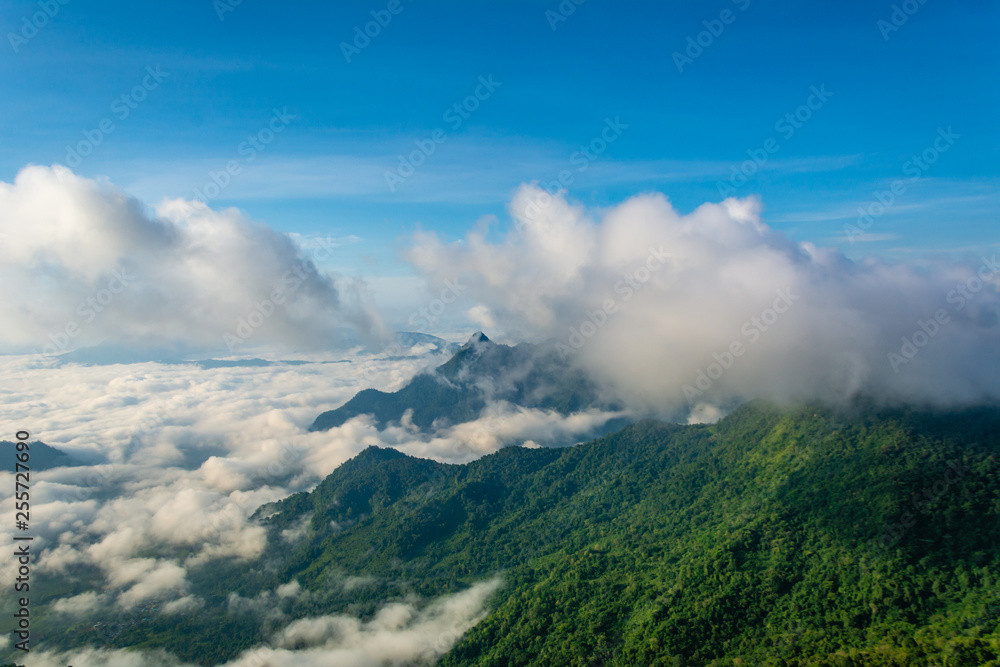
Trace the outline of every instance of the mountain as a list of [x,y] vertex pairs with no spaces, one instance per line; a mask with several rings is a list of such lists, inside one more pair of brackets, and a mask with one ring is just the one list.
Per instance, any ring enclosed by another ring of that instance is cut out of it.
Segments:
[[[209,358],[216,356],[227,356],[233,352],[224,348],[198,348],[179,344],[154,346],[100,343],[94,346],[80,348],[54,356],[57,365],[101,366],[123,364],[155,363],[172,365],[193,364],[206,369],[242,367],[257,367],[277,365],[301,365],[314,362],[298,360],[271,361],[258,358],[242,359],[223,359]],[[398,350],[400,354],[418,346],[429,352],[437,354],[453,354],[460,346],[429,334],[410,332],[400,332],[395,335],[391,349]],[[368,344],[350,329],[338,329],[339,340],[333,349],[363,346]],[[322,363],[340,363],[336,362],[317,362]]]
[[[31,470],[44,470],[53,468],[86,465],[68,454],[58,449],[39,441],[29,443],[29,460],[27,464]],[[11,441],[0,441],[0,455],[4,460],[13,462],[17,453],[16,444]],[[11,470],[15,466],[11,462]]]
[[423,429],[430,429],[435,422],[455,424],[476,419],[490,401],[504,401],[525,407],[555,410],[564,414],[596,407],[615,409],[613,405],[601,399],[595,385],[581,372],[566,365],[553,344],[534,345],[523,343],[513,347],[495,343],[478,331],[448,361],[429,372],[419,374],[400,390],[390,393],[369,389],[360,392],[340,408],[320,414],[310,427],[310,431],[321,431],[342,425],[351,418],[364,414],[372,414],[379,427],[401,420],[406,412],[412,410],[412,423]]
[[558,449],[508,448],[465,465],[444,465],[373,446],[342,465],[313,490],[264,506],[257,515],[271,546],[259,562],[191,572],[192,591],[210,603],[193,617],[158,619],[128,629],[111,645],[165,647],[198,664],[216,664],[267,638],[256,619],[232,616],[225,601],[232,592],[248,598],[295,579],[311,594],[297,614],[371,614],[389,599],[432,598],[501,574],[505,583],[492,600],[490,613],[443,658],[441,665],[846,665],[851,666],[1000,665],[1000,408],[956,411],[864,408],[836,412],[816,407],[787,409],[752,403],[713,425],[679,425],[645,420],[588,444]]
[[79,348],[56,356],[57,365],[75,364],[85,366],[100,366],[122,364],[134,364],[152,362],[170,364],[183,362],[197,352],[185,346],[149,346],[102,343],[94,346]]
[[447,341],[439,337],[424,333],[403,331],[396,334],[395,341],[401,348],[410,348],[419,346],[427,348],[435,353],[446,354],[453,354],[460,348],[459,344]]
[[[368,451],[336,481],[340,490],[363,469],[366,480],[389,468],[420,470],[398,485],[361,483],[373,492],[367,502],[350,501],[357,524],[332,535],[319,523],[346,504],[331,505],[329,495],[313,497],[313,535],[284,565],[284,575],[312,588],[321,588],[330,569],[418,580],[419,589],[439,591],[451,581],[480,578],[505,570],[507,583],[490,614],[445,659],[442,665],[713,664],[993,664],[1000,658],[1000,547],[1000,409],[953,412],[902,410],[838,414],[811,407],[789,412],[753,404],[712,426],[681,426],[645,421],[588,445],[558,450],[507,449],[464,466],[431,465],[396,455],[386,462]],[[277,527],[303,508],[280,509],[269,521]]]

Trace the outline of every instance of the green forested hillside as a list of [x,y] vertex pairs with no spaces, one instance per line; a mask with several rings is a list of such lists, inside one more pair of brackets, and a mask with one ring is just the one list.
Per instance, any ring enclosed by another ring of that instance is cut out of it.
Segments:
[[[293,496],[259,512],[276,546],[261,563],[194,576],[204,598],[221,602],[234,589],[245,597],[294,579],[318,595],[298,613],[371,613],[381,601],[414,593],[431,598],[501,573],[505,583],[492,602],[491,613],[442,660],[448,665],[1000,665],[1000,478],[1000,409],[955,412],[861,409],[839,414],[813,407],[788,410],[750,404],[715,425],[683,426],[644,421],[593,443],[562,449],[508,448],[467,465],[451,466],[410,458],[392,450],[372,448],[341,466],[312,493]],[[165,646],[186,658],[209,664],[261,639],[257,629],[230,628],[223,641],[212,641],[222,623],[235,622],[210,606],[182,629],[155,621],[122,634],[119,645]],[[307,519],[307,534],[293,547],[281,544],[281,534]],[[365,577],[371,584],[356,590],[332,585],[344,576]]]
[[714,427],[670,432],[648,423],[609,437],[593,449],[616,450],[647,464],[599,481],[590,495],[578,498],[584,517],[559,550],[511,572],[509,588],[492,614],[466,637],[442,664],[507,665],[547,664],[672,665],[977,665],[1000,664],[1000,605],[996,577],[1000,567],[1000,485],[997,480],[998,421],[995,413],[977,412],[946,416],[903,414],[836,422],[807,412],[787,416],[762,408],[746,408]]

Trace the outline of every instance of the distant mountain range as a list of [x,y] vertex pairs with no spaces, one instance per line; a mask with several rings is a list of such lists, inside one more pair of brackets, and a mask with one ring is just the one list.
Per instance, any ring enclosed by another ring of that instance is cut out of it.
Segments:
[[[100,366],[122,364],[155,363],[175,365],[180,364],[193,364],[205,369],[239,367],[262,367],[276,365],[301,365],[315,362],[299,360],[267,360],[259,358],[239,359],[218,359],[205,357],[224,356],[224,350],[199,349],[181,345],[171,346],[154,346],[102,344],[80,348],[54,356],[58,365],[75,364],[85,366]],[[461,346],[432,335],[414,332],[399,332],[393,337],[394,347],[401,352],[419,346],[431,353],[452,354]],[[362,346],[363,342],[355,335],[350,340],[354,346]],[[318,362],[323,363],[341,363],[337,362]]]
[[602,399],[596,385],[581,372],[567,365],[552,343],[537,345],[523,343],[513,347],[494,343],[483,332],[478,332],[456,351],[450,360],[429,372],[419,374],[400,390],[390,393],[369,389],[363,390],[341,407],[320,414],[310,427],[310,431],[321,431],[342,425],[351,418],[364,414],[373,415],[379,427],[402,420],[405,413],[411,412],[413,424],[423,429],[438,425],[456,424],[476,419],[491,401],[504,401],[518,406],[551,410],[564,414],[595,408],[618,410],[619,406]]
[[[29,442],[29,466],[31,470],[44,470],[53,468],[86,465],[68,454],[58,449],[39,441]],[[5,461],[11,461],[10,468],[13,469],[14,458],[17,452],[15,443],[11,441],[0,441],[0,456]]]

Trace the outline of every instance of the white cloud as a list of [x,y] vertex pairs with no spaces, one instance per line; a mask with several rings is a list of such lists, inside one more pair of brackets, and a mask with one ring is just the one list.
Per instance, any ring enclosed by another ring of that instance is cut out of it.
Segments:
[[76,667],[197,667],[189,663],[185,663],[165,651],[143,651],[111,650],[86,648],[81,650],[64,653],[32,650],[32,667],[65,667],[69,665]]
[[[716,421],[730,403],[748,398],[840,400],[863,391],[891,399],[958,401],[1000,396],[996,277],[960,310],[946,300],[950,289],[971,278],[977,266],[933,261],[920,269],[874,261],[851,262],[835,251],[792,242],[764,225],[756,200],[731,200],[680,216],[661,195],[639,196],[597,216],[558,199],[526,216],[540,190],[524,187],[511,205],[522,230],[498,245],[476,231],[462,244],[444,245],[432,236],[419,236],[410,258],[434,283],[460,275],[477,321],[504,325],[508,337],[554,338],[568,345],[589,320],[593,329],[574,359],[631,406],[686,412],[691,422]],[[364,416],[321,434],[305,430],[319,412],[337,407],[368,385],[391,392],[439,358],[315,354],[304,365],[205,369],[193,365],[50,366],[30,356],[0,356],[4,403],[0,432],[28,428],[35,438],[63,447],[92,464],[32,474],[38,574],[59,574],[83,564],[100,568],[102,588],[57,602],[58,612],[81,615],[104,605],[132,606],[157,598],[166,614],[192,613],[204,603],[189,591],[187,569],[224,556],[253,558],[265,549],[264,530],[248,518],[261,505],[307,489],[369,445],[390,446],[406,453],[452,463],[467,462],[511,444],[531,447],[576,441],[623,413],[593,411],[568,415],[495,403],[478,419],[425,434],[405,422],[380,430]],[[299,256],[292,242],[229,211],[218,213],[187,202],[166,202],[153,216],[117,191],[57,169],[29,168],[11,185],[0,184],[0,225],[14,239],[0,273],[14,287],[0,301],[0,317],[28,323],[0,333],[0,347],[34,347],[119,265],[134,265],[145,277],[95,320],[88,336],[179,337],[195,342],[209,340],[240,303]],[[371,621],[340,616],[297,620],[232,666],[263,656],[274,665],[403,663],[440,656],[482,613],[494,582],[424,608],[409,604],[386,607]],[[267,334],[264,342],[304,344],[330,332],[345,317],[364,318],[362,305],[343,306],[331,284],[322,281]],[[952,318],[899,374],[892,371],[885,355],[942,307]],[[41,665],[173,665],[167,656],[88,651]],[[273,622],[284,618],[273,603],[306,595],[295,581],[254,599],[233,598],[232,610],[270,610]],[[696,399],[684,393],[735,341],[746,348]],[[792,305],[751,342],[741,328],[791,290]],[[312,319],[311,306],[325,306],[335,315]],[[13,489],[10,472],[0,470],[0,488]],[[13,497],[0,499],[0,512],[12,513]],[[370,580],[346,577],[344,587],[362,586]],[[595,316],[610,298],[615,312]],[[289,540],[300,536],[304,523],[288,532]],[[10,527],[0,527],[0,540],[10,539]]]
[[[151,598],[188,600],[175,606],[179,613],[195,602],[187,596],[186,569],[222,556],[255,557],[265,548],[265,531],[248,517],[260,506],[314,486],[331,470],[366,447],[368,442],[305,430],[319,412],[339,406],[367,384],[394,391],[416,371],[440,358],[422,357],[386,359],[383,355],[345,358],[352,363],[321,363],[344,360],[344,356],[319,356],[306,365],[210,369],[189,365],[143,364],[83,367],[72,365],[47,368],[28,356],[0,356],[0,375],[9,379],[0,429],[12,433],[25,427],[38,439],[63,448],[95,464],[32,473],[35,570],[40,576],[68,575],[78,566],[95,566],[106,578],[92,594],[124,608]],[[4,469],[0,511],[13,512],[12,474]],[[79,596],[63,604],[66,611],[97,599]],[[311,467],[316,454],[322,452],[323,469]],[[12,527],[6,527],[0,537],[10,540]]]
[[[504,335],[514,340],[555,338],[568,350],[579,348],[574,361],[631,406],[677,415],[700,403],[724,407],[749,399],[843,401],[862,393],[888,401],[959,403],[1000,397],[998,272],[981,282],[976,273],[990,268],[978,256],[959,262],[931,258],[918,267],[873,260],[851,261],[835,250],[794,242],[763,224],[760,204],[752,198],[705,205],[683,216],[661,195],[642,195],[595,214],[527,185],[517,192],[509,208],[518,226],[503,242],[491,242],[477,229],[460,242],[446,245],[433,235],[418,234],[408,257],[431,283],[459,276],[477,320],[501,323]],[[888,354],[901,354],[904,336],[911,338],[941,309],[949,317],[928,342],[918,333],[919,351],[894,367]],[[978,289],[973,299],[960,300],[955,290],[964,282]],[[729,357],[736,343],[741,355]]]
[[[496,579],[476,584],[464,591],[437,599],[422,607],[412,603],[395,603],[383,606],[370,621],[344,615],[305,618],[293,621],[273,635],[269,644],[248,650],[235,660],[218,667],[259,667],[264,664],[273,667],[381,667],[432,662],[444,654],[472,627],[486,616],[488,599],[502,584]],[[65,653],[33,651],[32,665],[36,667],[64,667],[69,664],[79,667],[194,667],[163,651],[108,650],[89,648]],[[166,606],[163,613],[187,613],[200,608],[200,600],[183,598]]]
[[[246,217],[234,208],[217,212],[198,202],[166,199],[152,211],[109,184],[76,176],[63,166],[23,168],[12,184],[0,183],[0,232],[4,237],[0,278],[6,287],[0,301],[0,318],[19,323],[0,332],[0,351],[58,351],[106,341],[149,346],[178,343],[228,350],[224,334],[247,335],[254,345],[279,343],[298,348],[328,348],[342,327],[352,327],[374,339],[381,326],[364,296],[362,284],[332,279],[317,272],[292,239]],[[236,329],[242,319],[247,328]]]
[[549,410],[526,408],[502,402],[488,404],[479,418],[463,423],[442,427],[430,433],[422,432],[409,423],[405,414],[399,425],[390,425],[379,430],[368,414],[355,417],[341,426],[330,429],[325,444],[309,453],[306,460],[310,469],[332,472],[347,443],[357,443],[362,449],[370,445],[391,447],[409,455],[449,463],[466,463],[510,445],[522,445],[526,442],[541,443],[547,445],[564,445],[582,441],[610,420],[627,413],[592,410],[565,415]]
[[105,596],[92,591],[88,591],[79,595],[67,598],[60,599],[53,603],[52,610],[57,612],[86,618],[89,615],[93,614],[106,605],[107,601]]
[[486,615],[486,601],[501,586],[498,579],[474,585],[466,591],[440,599],[423,609],[411,604],[396,603],[385,606],[369,621],[341,615],[299,619],[291,623],[272,637],[271,645],[250,650],[224,667],[249,667],[266,663],[275,667],[325,667],[329,665],[348,667],[381,667],[385,665],[409,665],[418,662],[431,662],[451,649],[461,636]]
[[280,585],[276,588],[276,593],[279,598],[298,598],[302,593],[303,589],[297,580],[294,580],[286,584]]
[[[451,462],[469,461],[509,444],[573,442],[615,414],[593,412],[567,416],[503,404],[493,405],[480,419],[428,434],[400,425],[380,431],[364,416],[328,432],[310,433],[305,429],[321,411],[337,407],[369,383],[392,392],[419,370],[440,362],[440,357],[389,358],[378,356],[347,357],[351,363],[312,363],[290,367],[202,369],[196,366],[149,364],[83,367],[72,365],[50,368],[37,365],[31,357],[0,357],[0,375],[18,379],[5,403],[0,429],[11,433],[27,426],[34,437],[64,448],[97,464],[38,472],[32,476],[38,576],[66,576],[81,566],[94,567],[103,577],[94,590],[60,603],[62,611],[81,610],[87,605],[127,608],[155,599],[172,613],[185,613],[199,602],[191,596],[187,570],[224,556],[254,558],[266,548],[264,529],[248,518],[260,506],[310,488],[369,445],[391,446],[410,454]],[[346,574],[345,587],[364,585],[369,581]],[[1,488],[13,489],[9,471],[0,471]],[[13,497],[0,499],[0,511],[13,511]],[[303,522],[287,535],[292,540],[306,527]],[[11,539],[10,527],[0,529],[0,539]],[[277,595],[291,595],[291,588],[282,588]]]
[[189,615],[201,609],[205,606],[204,600],[195,596],[186,596],[167,603],[163,605],[161,612],[165,615]]

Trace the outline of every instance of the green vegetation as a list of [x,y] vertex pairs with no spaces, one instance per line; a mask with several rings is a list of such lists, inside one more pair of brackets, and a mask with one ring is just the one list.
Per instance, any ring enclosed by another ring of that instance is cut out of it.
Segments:
[[[788,410],[749,404],[715,425],[683,426],[645,421],[589,444],[563,449],[508,448],[464,466],[448,466],[373,447],[341,466],[310,494],[298,494],[258,511],[274,546],[260,563],[193,572],[196,591],[209,607],[184,621],[153,618],[122,631],[111,646],[161,646],[202,665],[226,659],[266,637],[256,617],[226,612],[225,599],[233,591],[247,598],[295,578],[315,595],[289,613],[290,617],[339,612],[368,616],[384,601],[414,593],[432,598],[501,572],[505,583],[492,602],[491,613],[444,658],[441,665],[779,665],[783,666],[1000,665],[1000,458],[1000,410],[980,409],[957,412],[863,409],[841,414],[813,407]],[[306,535],[290,548],[280,535],[307,520]],[[345,577],[366,577],[362,586],[344,586]]]

